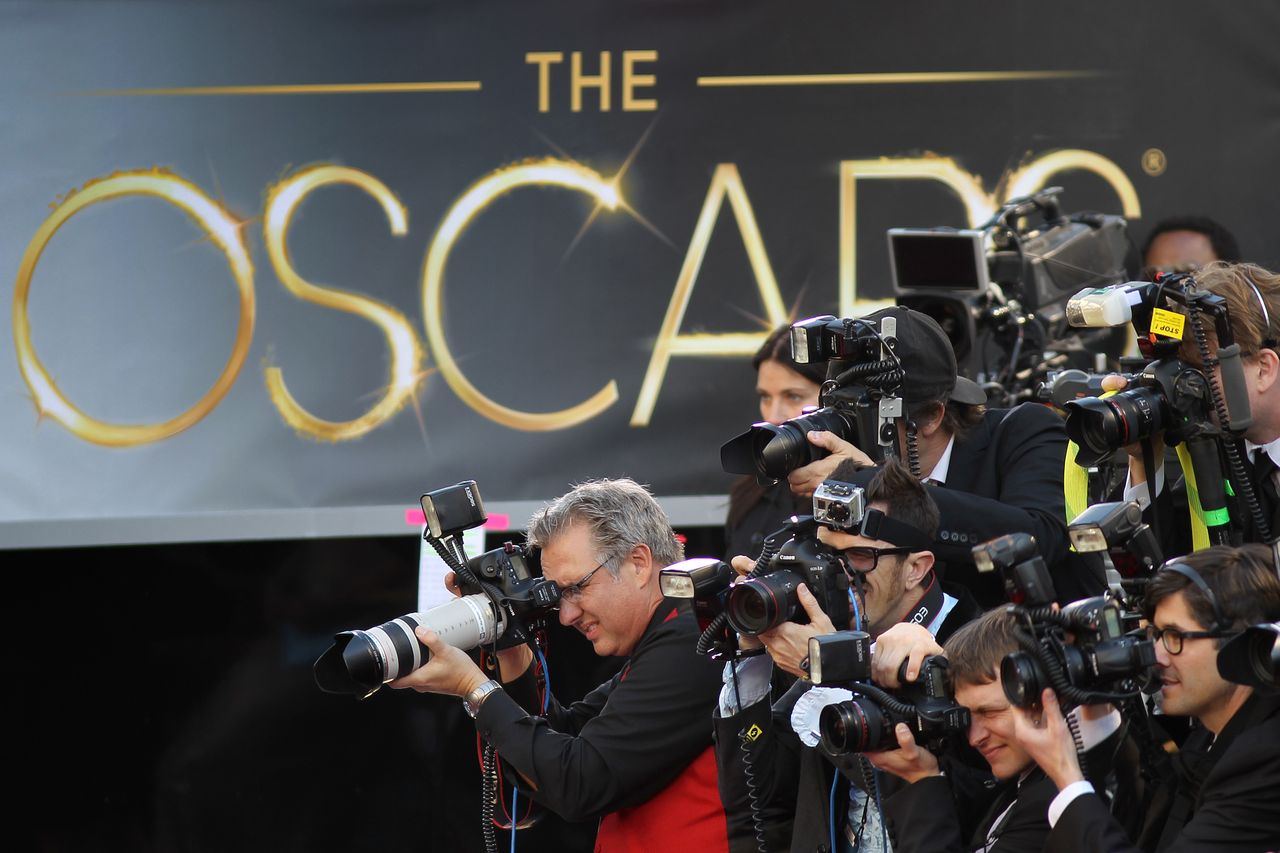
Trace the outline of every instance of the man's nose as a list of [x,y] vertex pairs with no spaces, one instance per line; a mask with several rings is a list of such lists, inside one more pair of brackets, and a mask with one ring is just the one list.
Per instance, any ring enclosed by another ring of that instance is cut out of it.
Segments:
[[987,733],[984,727],[976,716],[972,716],[968,736],[969,744],[975,748],[986,739]]
[[562,598],[559,604],[559,620],[562,625],[569,626],[576,620],[580,610],[575,604]]
[[1158,639],[1154,642],[1157,667],[1165,668],[1171,665],[1171,657],[1165,648],[1162,640]]

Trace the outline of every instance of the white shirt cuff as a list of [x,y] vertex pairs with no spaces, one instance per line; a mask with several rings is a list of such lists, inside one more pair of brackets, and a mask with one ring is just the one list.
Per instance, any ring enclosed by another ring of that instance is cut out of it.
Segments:
[[1119,711],[1114,709],[1107,714],[1099,718],[1086,718],[1079,713],[1080,707],[1070,710],[1069,715],[1075,717],[1083,748],[1086,751],[1092,749],[1116,732],[1122,724],[1123,719]]
[[[1141,509],[1145,510],[1150,506],[1151,500],[1148,486],[1153,478],[1149,475],[1146,483],[1132,485],[1131,475],[1127,474],[1125,484],[1124,497],[1125,501],[1138,501]],[[1164,471],[1162,460],[1157,466],[1154,476],[1155,488],[1155,495],[1158,496],[1164,489]]]
[[722,678],[723,684],[719,699],[719,711],[721,718],[733,717],[744,707],[752,705],[769,695],[773,667],[772,660],[766,655],[761,655],[736,661],[737,677],[735,684],[733,669],[736,663],[732,661],[726,663]]
[[1048,807],[1048,818],[1051,828],[1054,827],[1069,804],[1079,796],[1095,792],[1093,786],[1087,781],[1081,781],[1073,782],[1057,794]]

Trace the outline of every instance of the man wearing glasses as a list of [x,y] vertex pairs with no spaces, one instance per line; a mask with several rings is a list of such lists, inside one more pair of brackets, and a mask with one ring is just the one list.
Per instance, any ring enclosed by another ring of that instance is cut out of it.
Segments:
[[[862,851],[878,850],[883,835],[873,793],[848,782],[871,772],[857,755],[827,756],[818,745],[817,723],[823,706],[848,697],[840,691],[808,685],[804,668],[809,638],[834,631],[834,626],[810,592],[801,585],[798,596],[809,618],[809,624],[785,623],[758,636],[769,656],[744,659],[727,669],[715,721],[721,789],[736,843],[745,828],[759,821],[767,849],[811,850],[830,847],[830,837]],[[967,590],[944,586],[934,573],[931,546],[938,528],[938,510],[926,488],[899,462],[884,465],[866,487],[867,516],[881,515],[892,521],[873,533],[819,528],[818,539],[840,553],[853,581],[856,619],[850,621],[875,639],[873,670],[877,683],[895,685],[900,664],[910,651],[907,678],[914,679],[926,654],[942,652],[933,639],[944,640],[981,611]],[[773,665],[801,679],[779,697],[769,696]],[[844,462],[830,478],[838,481],[857,470],[856,463]],[[739,571],[750,571],[751,560],[739,557],[733,563]],[[755,849],[754,836],[741,849]],[[742,638],[744,648],[753,641]]]
[[542,573],[560,588],[559,619],[582,633],[598,655],[628,658],[620,673],[566,709],[551,696],[542,711],[532,653],[526,645],[499,652],[499,680],[491,680],[465,652],[446,645],[430,630],[417,633],[433,654],[429,663],[391,686],[461,696],[480,733],[521,776],[521,790],[567,820],[600,819],[596,850],[695,850],[704,853],[727,850],[726,822],[717,791],[716,768],[708,719],[720,688],[720,666],[695,652],[699,631],[687,601],[664,600],[659,587],[659,570],[682,559],[682,548],[660,506],[644,488],[629,479],[587,481],[537,512],[528,525],[529,544],[541,548]]
[[1157,789],[1138,838],[1129,839],[1088,782],[1083,781],[1070,734],[1051,690],[1042,695],[1043,715],[1015,711],[1015,737],[1061,791],[1047,809],[1052,830],[1046,851],[1248,851],[1274,850],[1280,837],[1280,695],[1224,681],[1217,666],[1218,651],[1228,638],[1250,625],[1280,619],[1280,585],[1269,547],[1249,545],[1238,548],[1214,547],[1169,562],[1150,582],[1146,601],[1166,712],[1193,716],[1199,723],[1172,761],[1175,773]]

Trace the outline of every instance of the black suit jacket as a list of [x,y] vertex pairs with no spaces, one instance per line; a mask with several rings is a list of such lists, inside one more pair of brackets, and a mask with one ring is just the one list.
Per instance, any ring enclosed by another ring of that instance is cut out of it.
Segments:
[[[964,853],[983,848],[994,824],[996,828],[988,853],[1040,853],[1048,836],[1047,807],[1057,793],[1055,785],[1036,767],[1021,784],[1006,784],[987,791],[985,797],[967,797],[955,790],[951,777],[932,777],[907,785],[884,801],[884,812],[889,824],[894,850],[903,853]],[[983,816],[968,838],[961,825],[961,809],[982,810]]]
[[[1211,746],[1209,734],[1202,729],[1192,734],[1183,748],[1183,752],[1205,751],[1195,771],[1167,784],[1176,786],[1173,812],[1154,808],[1142,833],[1148,850],[1166,853],[1261,853],[1280,848],[1280,695],[1255,693],[1236,713]],[[1109,853],[1135,853],[1142,849],[1128,838],[1097,794],[1087,794],[1072,800],[1053,829],[1045,850],[1054,853],[1093,851]],[[1185,821],[1177,814],[1177,796],[1187,797],[1191,810]],[[1195,787],[1196,776],[1203,780]]]
[[[849,778],[862,778],[857,754],[833,756],[820,746],[807,749],[791,729],[790,716],[796,700],[811,686],[806,682],[798,682],[773,704],[766,697],[728,718],[716,714],[713,720],[720,794],[728,822],[729,842],[731,853],[753,853],[758,850],[754,820],[758,817],[767,850],[825,853],[829,849],[830,791],[837,768],[840,772],[835,802],[848,804]],[[947,590],[959,599],[935,635],[942,644],[961,626],[982,613],[975,602],[960,590]],[[900,781],[882,773],[882,795],[896,788]]]
[[[944,485],[928,487],[940,511],[940,528],[933,550],[942,568],[941,575],[948,581],[969,587],[983,606],[996,606],[1006,600],[1000,575],[980,575],[973,564],[971,547],[1004,534],[1024,532],[1034,535],[1045,560],[1054,574],[1055,586],[1071,587],[1074,565],[1067,560],[1069,543],[1066,528],[1063,470],[1067,441],[1061,417],[1043,405],[1026,403],[1011,409],[987,410],[982,421],[955,442]],[[870,468],[858,473],[855,483],[866,486],[878,469]]]

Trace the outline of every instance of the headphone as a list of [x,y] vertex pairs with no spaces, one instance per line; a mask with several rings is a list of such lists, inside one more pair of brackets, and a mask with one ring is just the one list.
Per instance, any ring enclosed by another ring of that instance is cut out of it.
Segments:
[[1184,563],[1178,562],[1170,562],[1162,566],[1158,571],[1175,573],[1182,576],[1199,588],[1211,605],[1214,615],[1214,623],[1209,630],[1216,632],[1223,632],[1232,628],[1232,622],[1224,617],[1219,608],[1214,594],[1206,582],[1196,569]]

